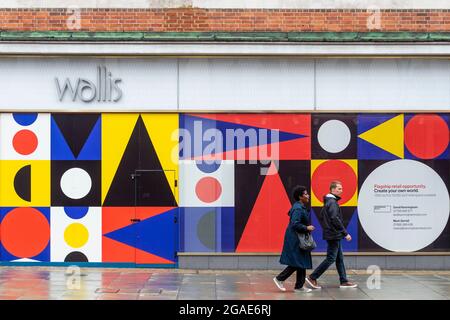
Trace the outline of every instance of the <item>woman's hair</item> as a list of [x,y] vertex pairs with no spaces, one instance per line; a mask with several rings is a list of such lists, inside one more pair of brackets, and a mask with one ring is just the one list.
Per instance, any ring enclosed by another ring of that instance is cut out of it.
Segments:
[[295,201],[299,201],[301,196],[303,195],[305,191],[307,191],[306,187],[304,186],[295,186],[293,192],[293,197]]

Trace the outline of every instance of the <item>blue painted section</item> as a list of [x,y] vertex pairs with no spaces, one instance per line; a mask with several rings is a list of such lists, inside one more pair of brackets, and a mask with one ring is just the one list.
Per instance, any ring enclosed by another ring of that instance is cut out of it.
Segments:
[[[400,159],[400,158],[370,143],[358,137],[357,142],[357,154],[358,160],[391,160]],[[363,133],[372,129],[385,122],[397,116],[398,114],[392,115],[358,115],[358,123],[357,134],[358,136]]]
[[222,163],[222,161],[220,160],[197,160],[196,163],[197,168],[201,171],[205,173],[212,173],[218,170],[218,169]]
[[86,141],[83,147],[78,156],[77,160],[101,160],[101,117],[99,117],[96,123]]
[[52,116],[51,119],[51,160],[75,160],[73,153],[63,135],[61,131]]
[[[355,210],[349,223],[346,228],[348,233],[352,236],[352,241],[348,242],[346,240],[342,240],[342,247],[344,251],[353,252],[358,251],[358,217],[357,210]],[[327,241],[323,239],[323,230],[317,216],[315,212],[311,208],[311,222],[316,228],[313,234],[315,240],[318,247],[313,251],[318,252],[327,252]],[[321,208],[316,208],[320,213]]]
[[356,209],[352,216],[349,223],[346,228],[348,233],[352,236],[352,240],[349,242],[345,240],[342,241],[342,247],[345,254],[345,251],[350,252],[357,252],[358,250],[358,220],[358,214],[357,209]]
[[89,207],[64,207],[64,210],[67,216],[73,219],[80,219],[84,217],[88,212],[89,211]]
[[[43,262],[50,262],[50,234],[49,236],[49,241],[47,245],[43,251],[37,255],[33,257],[28,258],[31,259]],[[5,249],[3,245],[0,241],[1,261],[10,261],[20,259],[23,257],[17,257],[13,255]],[[50,207],[32,207],[35,209],[39,210],[41,214],[45,216],[50,226]],[[4,217],[6,217],[9,212],[17,207],[2,207],[0,210],[0,221],[3,221]]]
[[[313,251],[320,252],[326,252],[327,250],[327,244],[326,240],[323,240],[323,230],[316,214],[312,208],[311,210],[311,224],[316,227],[315,228],[314,232],[312,233],[315,241],[317,245],[316,249]],[[321,211],[321,208],[317,208],[317,210]]]
[[[191,143],[190,153],[193,149],[193,154],[180,154],[180,159],[188,159],[194,156],[209,155],[213,154],[212,152],[208,152],[211,147],[210,145],[216,143],[216,147],[213,153],[218,153],[252,147],[265,145],[278,142],[282,142],[307,137],[303,135],[279,131],[278,140],[272,142],[271,131],[273,130],[268,129],[221,121],[208,119],[199,117],[180,114],[180,128],[186,130],[190,133]],[[234,132],[238,130],[246,131],[250,129],[252,131],[256,130],[256,141],[250,141],[247,137],[243,146],[238,149],[237,142],[237,137],[234,138],[234,143],[227,143],[227,130]],[[218,135],[207,135],[205,138],[205,131],[209,133],[214,132]],[[266,132],[265,137],[259,135],[260,132]],[[204,149],[208,146],[208,151]],[[219,141],[221,137],[223,141]],[[211,141],[204,141],[208,139]]]
[[14,120],[19,124],[23,126],[28,126],[34,123],[36,120],[38,116],[38,114],[36,113],[14,113],[13,116]]
[[[180,244],[180,252],[235,252],[235,246],[234,227],[235,218],[234,207],[184,207],[180,209]],[[214,219],[214,225],[210,226],[211,230],[199,230],[201,221],[204,219]],[[211,236],[207,239],[200,239],[200,234]],[[213,215],[213,217],[207,217],[207,215]]]
[[[174,233],[169,231],[175,229],[174,218],[178,209],[176,208],[166,212],[149,218],[137,223],[131,224],[125,227],[104,235],[112,239],[147,252],[161,257],[171,261],[175,261],[176,257],[174,253],[176,247]],[[137,242],[135,239],[137,236]]]
[[221,213],[221,222],[220,226],[221,234],[221,252],[234,252],[236,248],[235,239],[235,211],[234,207],[224,207],[220,209]]
[[82,148],[77,158],[76,159],[74,155],[57,124],[52,117],[51,121],[51,159],[54,160],[101,160],[101,116],[97,121]]

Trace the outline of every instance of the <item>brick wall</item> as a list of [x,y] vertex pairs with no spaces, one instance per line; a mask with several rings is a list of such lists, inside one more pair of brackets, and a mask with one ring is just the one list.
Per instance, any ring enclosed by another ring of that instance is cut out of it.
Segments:
[[368,28],[367,19],[374,14],[363,10],[335,10],[317,9],[313,10],[269,9],[210,9],[179,8],[175,9],[80,9],[81,28],[77,30],[71,30],[68,26],[67,21],[71,14],[65,9],[0,9],[0,30],[5,31],[115,31],[182,32],[194,31],[198,32],[217,31],[237,32],[264,31],[286,32],[295,31],[330,31],[334,32],[399,31],[424,32],[450,31],[450,10],[401,10],[397,9],[381,10],[380,21],[380,28]]

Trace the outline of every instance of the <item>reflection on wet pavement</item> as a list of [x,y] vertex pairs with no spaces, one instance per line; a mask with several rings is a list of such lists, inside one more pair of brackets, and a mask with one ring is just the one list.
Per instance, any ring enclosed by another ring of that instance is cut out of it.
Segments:
[[307,300],[370,299],[425,299],[446,300],[450,299],[450,271],[435,272],[425,271],[383,271],[378,286],[374,287],[365,271],[353,271],[349,278],[360,285],[355,289],[340,289],[335,272],[329,271],[319,280],[323,290],[316,290],[311,293],[297,293],[293,291],[294,283],[294,275],[285,284],[287,291],[282,293],[276,288],[272,280],[277,271],[254,271],[244,270],[240,271],[163,269],[87,268],[39,267],[0,267],[0,299],[5,300],[153,300]]

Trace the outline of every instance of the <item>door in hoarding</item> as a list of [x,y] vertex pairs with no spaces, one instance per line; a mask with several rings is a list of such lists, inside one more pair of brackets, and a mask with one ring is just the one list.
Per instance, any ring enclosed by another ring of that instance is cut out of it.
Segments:
[[135,235],[135,261],[136,265],[159,265],[167,267],[175,267],[177,262],[178,224],[178,209],[174,194],[177,187],[176,172],[170,170],[166,171],[160,170],[136,170],[133,176],[135,183],[135,215],[132,219]]

